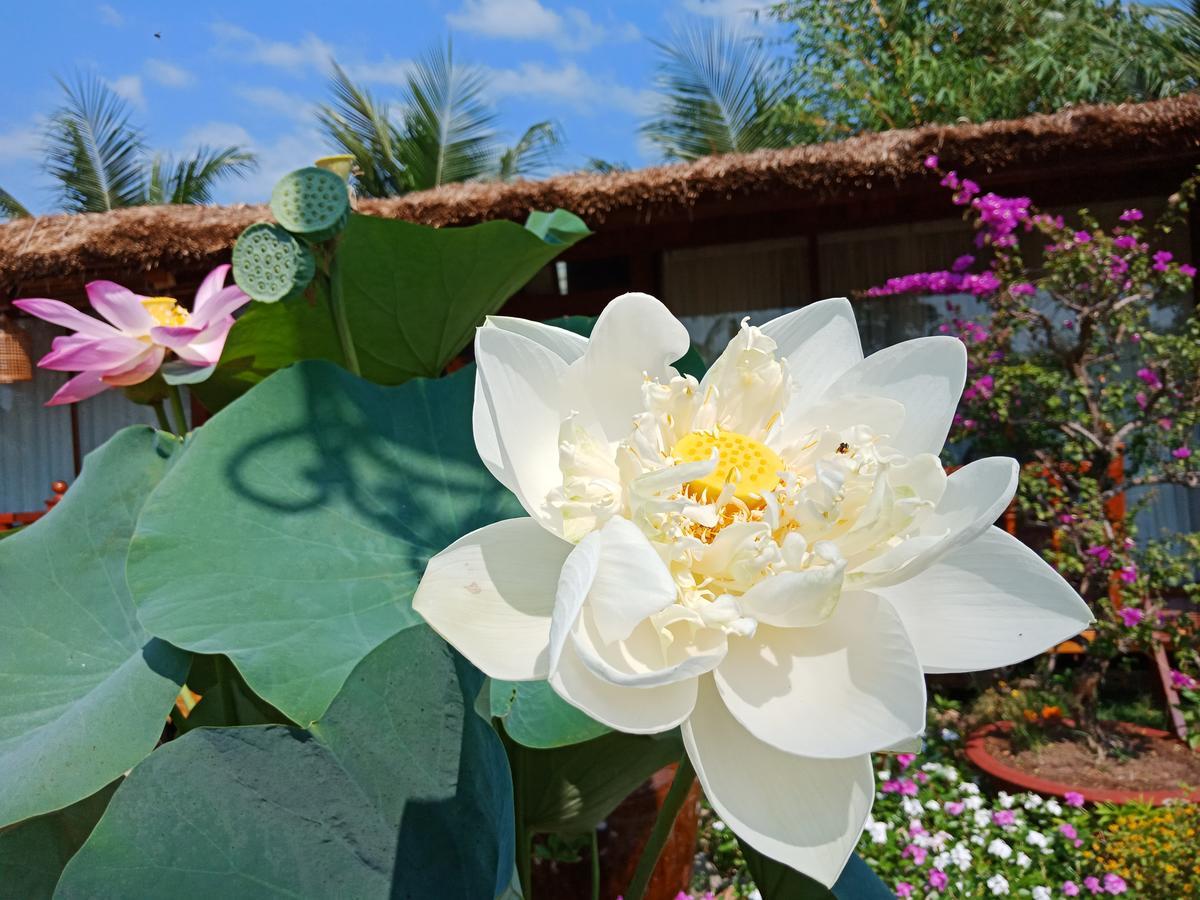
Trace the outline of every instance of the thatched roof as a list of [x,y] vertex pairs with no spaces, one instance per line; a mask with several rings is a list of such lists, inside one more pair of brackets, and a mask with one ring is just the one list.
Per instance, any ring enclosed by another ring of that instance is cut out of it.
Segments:
[[[1101,165],[1130,169],[1200,158],[1200,97],[1192,95],[1141,104],[1081,107],[1017,120],[893,131],[791,149],[712,157],[690,163],[609,174],[570,174],[539,181],[457,184],[392,199],[360,201],[359,211],[439,226],[499,218],[523,219],[530,210],[563,207],[580,215],[592,228],[608,229],[636,223],[730,214],[731,204],[743,200],[785,208],[863,196],[867,191],[931,183],[922,161],[934,152],[947,164],[973,176],[1053,168],[1085,175]],[[249,224],[271,217],[267,207],[242,205],[223,207],[137,207],[100,214],[62,215],[20,220],[0,226],[0,299],[45,282],[77,284],[103,273],[197,270],[223,261],[238,233]]]

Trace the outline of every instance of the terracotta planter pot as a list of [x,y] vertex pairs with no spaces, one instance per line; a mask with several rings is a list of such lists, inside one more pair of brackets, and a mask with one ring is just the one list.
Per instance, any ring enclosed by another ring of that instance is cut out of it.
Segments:
[[[1113,803],[1142,802],[1160,805],[1169,800],[1187,799],[1195,802],[1200,800],[1200,790],[1155,790],[1133,791],[1104,788],[1092,788],[1052,781],[1024,771],[998,759],[986,750],[985,741],[989,736],[1008,734],[1014,724],[1006,721],[989,724],[973,732],[966,741],[965,750],[968,761],[1007,790],[1033,792],[1062,798],[1069,792],[1081,794],[1088,803],[1109,802]],[[1108,723],[1124,733],[1159,739],[1174,737],[1168,732],[1124,722]],[[1068,726],[1074,723],[1064,720]]]
[[[598,832],[600,866],[600,900],[614,900],[626,890],[674,776],[676,765],[671,765],[661,770],[626,798],[606,820],[604,829]],[[700,786],[696,781],[680,811],[646,892],[646,900],[675,900],[679,892],[688,890],[697,844]],[[535,899],[586,898],[591,897],[591,861],[587,851],[579,863],[559,863],[535,862],[533,874],[533,894]]]

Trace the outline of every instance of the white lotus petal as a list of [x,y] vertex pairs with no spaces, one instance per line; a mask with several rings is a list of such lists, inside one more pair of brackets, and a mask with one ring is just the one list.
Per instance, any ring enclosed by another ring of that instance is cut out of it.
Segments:
[[923,732],[918,734],[907,737],[877,751],[881,753],[898,754],[910,753],[914,754],[919,753],[923,750],[924,746]]
[[941,499],[931,515],[921,522],[919,535],[860,565],[848,574],[847,580],[857,586],[877,587],[897,584],[913,577],[956,548],[971,542],[986,531],[1000,517],[1011,501],[1017,487],[1019,467],[1015,460],[1005,457],[989,457],[972,462],[947,477]]
[[847,298],[831,298],[815,302],[763,324],[760,330],[776,342],[778,358],[787,360],[793,398],[787,413],[794,413],[813,404],[836,379],[863,359],[858,329],[851,304]]
[[[721,629],[704,627],[697,614],[691,612],[691,621],[676,617],[670,625],[683,632],[680,639],[665,647],[658,623],[650,620],[642,621],[624,640],[604,642],[591,609],[584,609],[571,633],[574,647],[584,665],[600,678],[617,685],[640,686],[653,686],[693,679],[715,668],[725,656],[728,641]],[[678,610],[682,613],[690,613],[677,606],[664,614]]]
[[874,775],[869,755],[830,760],[811,759],[786,753],[758,740],[743,728],[727,711],[710,679],[702,677],[696,708],[682,729],[684,743],[710,804],[734,832],[757,850],[829,886],[835,882],[860,837],[874,798]]
[[785,752],[820,758],[844,758],[877,750],[919,732],[925,726],[925,686],[922,668],[898,614],[886,603],[870,593],[846,593],[828,621],[810,628],[776,628],[761,625],[752,639],[731,639],[727,656],[713,674],[720,693],[731,713],[756,737]]
[[546,678],[549,671],[548,650],[551,616],[559,574],[572,547],[546,531],[532,519],[522,518],[499,521],[462,537],[430,560],[413,599],[413,607],[436,631],[488,676],[505,680],[526,680]]
[[633,687],[611,684],[592,673],[580,660],[573,643],[567,642],[555,667],[550,671],[549,684],[564,699],[601,723],[620,731],[636,734],[658,733],[678,726],[690,715],[695,704],[697,680],[692,679],[659,686]]
[[490,412],[491,428],[486,427],[487,418],[477,406],[474,417],[476,445],[482,459],[497,478],[516,495],[527,512],[546,527],[553,527],[554,518],[545,503],[546,495],[563,480],[558,465],[558,440],[561,418],[559,402],[561,383],[568,367],[560,357],[523,335],[497,328],[480,328],[477,332],[475,346],[478,369],[477,396],[482,395],[485,409]]
[[940,561],[905,582],[877,590],[900,614],[926,672],[969,672],[1015,664],[1079,633],[1093,619],[1089,609],[1073,588],[1035,552],[1001,529],[992,527],[974,540],[945,555]]
[[889,441],[890,446],[910,455],[925,452],[937,454],[941,451],[965,382],[966,368],[966,351],[960,340],[946,336],[934,336],[907,341],[888,347],[868,357],[844,373],[830,386],[821,399],[826,402],[850,401],[848,398],[873,395],[899,401],[905,408],[904,424]]
[[583,336],[563,328],[539,322],[514,317],[500,316],[488,316],[485,320],[483,328],[494,328],[519,334],[532,340],[554,353],[569,364],[582,356],[587,349],[588,339]]
[[599,563],[587,599],[600,638],[606,643],[625,639],[642,620],[676,602],[676,586],[666,566],[637,526],[623,518],[615,517],[607,522],[601,530]]
[[828,619],[836,607],[841,588],[845,564],[839,564],[815,567],[800,571],[784,571],[761,580],[739,598],[742,613],[768,625],[791,628],[814,626]]
[[665,382],[676,373],[670,364],[683,356],[690,347],[690,339],[685,328],[660,301],[646,294],[628,293],[616,298],[605,307],[597,321],[583,357],[572,363],[564,391],[571,408],[580,412],[582,424],[612,442],[623,440],[629,436],[634,416],[643,410],[642,387],[647,376]]
[[601,547],[601,533],[597,531],[584,537],[571,551],[563,565],[559,577],[549,633],[549,666],[551,670],[555,668],[583,607],[599,566]]

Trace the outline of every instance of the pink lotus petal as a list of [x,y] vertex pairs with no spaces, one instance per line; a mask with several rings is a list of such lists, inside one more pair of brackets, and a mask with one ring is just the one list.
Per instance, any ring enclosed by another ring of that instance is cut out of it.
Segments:
[[203,328],[191,325],[185,326],[155,326],[150,329],[150,338],[154,343],[165,347],[177,353],[188,346],[199,336],[204,332]]
[[202,327],[224,316],[231,314],[250,302],[251,298],[247,295],[236,285],[231,285],[222,289],[208,298],[204,305],[197,301],[196,307],[191,320]]
[[233,316],[226,316],[209,324],[201,334],[185,348],[175,351],[181,359],[193,365],[202,366],[214,365],[219,362],[229,331],[235,323]]
[[61,301],[41,298],[15,300],[14,306],[31,315],[60,326],[68,328],[83,334],[98,337],[107,337],[120,333],[107,323],[85,314]]
[[223,289],[226,278],[231,266],[226,263],[213,269],[205,278],[197,290],[193,306],[193,315],[201,315],[212,297]]
[[151,377],[160,367],[166,352],[164,348],[157,346],[149,346],[143,353],[136,357],[132,364],[120,370],[107,372],[101,376],[106,384],[117,387],[125,387],[140,383]]
[[45,405],[50,406],[62,405],[77,402],[88,398],[107,390],[109,386],[101,378],[99,372],[89,371],[75,376],[67,381],[53,396]]
[[81,339],[66,338],[56,342],[53,350],[39,361],[38,366],[49,370],[68,371],[99,370],[109,371],[126,367],[146,349],[146,345],[137,339],[117,337],[96,339],[85,337]]
[[135,294],[127,288],[110,281],[98,280],[86,284],[86,290],[91,304],[93,308],[122,331],[136,336],[144,334],[155,324],[154,319],[141,303],[142,297]]

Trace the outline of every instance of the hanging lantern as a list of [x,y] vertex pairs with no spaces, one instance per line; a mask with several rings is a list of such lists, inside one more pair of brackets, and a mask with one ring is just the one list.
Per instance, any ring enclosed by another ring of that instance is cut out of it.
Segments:
[[0,312],[0,384],[8,384],[33,380],[33,363],[31,357],[31,342],[28,334],[22,329],[4,312]]

